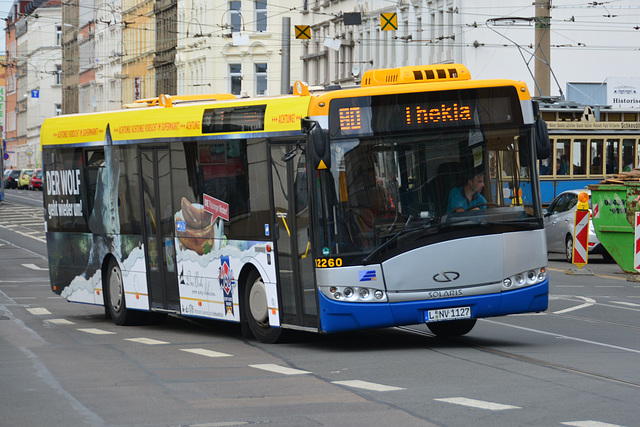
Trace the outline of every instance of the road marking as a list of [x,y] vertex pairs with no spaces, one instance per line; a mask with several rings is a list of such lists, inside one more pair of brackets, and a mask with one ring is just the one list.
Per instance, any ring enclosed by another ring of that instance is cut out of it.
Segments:
[[578,427],[624,427],[619,425],[590,420],[586,420],[588,421],[574,421],[562,422],[559,424]]
[[51,323],[61,325],[66,325],[75,324],[75,322],[69,321],[65,319],[47,319],[44,321]]
[[540,334],[552,336],[556,338],[560,338],[604,347],[619,350],[626,351],[632,353],[640,354],[640,350],[603,343],[589,340],[582,339],[565,335],[528,328],[509,324],[487,319],[481,319],[485,322],[491,323],[526,331]]
[[28,308],[27,311],[34,315],[48,315],[52,313],[45,308]]
[[163,341],[147,338],[142,337],[140,338],[133,338],[125,339],[125,340],[133,342],[145,344],[150,345],[156,345],[169,344],[169,342]]
[[[17,230],[12,230],[13,233],[19,234],[23,236],[28,237],[41,242],[44,243],[46,243],[46,238],[44,239],[35,237]],[[8,227],[0,225],[0,228],[8,228]]]
[[561,314],[577,310],[591,306],[595,304],[596,302],[594,299],[586,297],[576,296],[576,297],[584,300],[587,301],[583,304],[558,311],[552,313],[554,314]]
[[274,364],[257,364],[253,365],[249,365],[250,367],[263,370],[286,375],[295,375],[310,374],[311,372],[290,368]]
[[194,349],[179,349],[182,351],[191,353],[204,356],[213,358],[218,357],[231,357],[234,355],[214,351],[200,348],[196,348]]
[[33,270],[44,271],[48,270],[48,268],[42,268],[34,264],[21,264],[22,266]]
[[627,302],[622,302],[612,301],[612,303],[617,304],[619,304],[634,307],[640,307],[640,304]]
[[107,331],[95,328],[80,328],[79,331],[85,332],[91,334],[101,335],[112,334],[116,334],[115,332]]
[[454,398],[447,398],[435,399],[433,400],[464,406],[495,411],[507,410],[512,409],[522,409],[517,406],[501,404],[493,402],[484,401],[460,397],[456,397]]
[[373,391],[391,391],[404,390],[404,388],[397,387],[384,385],[365,381],[357,380],[349,380],[345,381],[332,381],[333,384],[362,389]]

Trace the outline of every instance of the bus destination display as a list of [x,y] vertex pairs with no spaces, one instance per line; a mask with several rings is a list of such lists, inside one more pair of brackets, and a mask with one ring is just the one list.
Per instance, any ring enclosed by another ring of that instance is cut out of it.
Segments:
[[333,100],[330,106],[330,130],[332,138],[340,138],[356,136],[363,136],[393,132],[407,132],[419,130],[469,128],[479,125],[502,124],[513,124],[513,108],[520,108],[516,93],[505,93],[505,88],[493,88],[492,92],[476,90],[472,92],[463,90],[447,92],[387,95]]

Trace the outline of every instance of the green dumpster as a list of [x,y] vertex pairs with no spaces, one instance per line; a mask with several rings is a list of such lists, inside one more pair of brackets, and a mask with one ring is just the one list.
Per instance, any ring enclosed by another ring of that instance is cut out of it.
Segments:
[[608,180],[601,183],[587,186],[591,191],[591,204],[593,217],[592,219],[597,237],[620,267],[627,273],[639,273],[634,269],[635,234],[633,225],[635,221],[635,213],[640,210],[640,184],[636,177],[635,181],[617,181],[613,183]]

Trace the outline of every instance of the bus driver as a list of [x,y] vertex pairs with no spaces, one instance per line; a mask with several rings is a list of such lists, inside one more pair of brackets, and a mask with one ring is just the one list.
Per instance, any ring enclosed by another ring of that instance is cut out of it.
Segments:
[[448,199],[447,210],[448,213],[457,212],[461,212],[472,209],[475,210],[486,208],[486,200],[481,193],[484,187],[484,175],[482,172],[478,173],[471,171],[471,175],[464,186],[460,187],[455,187],[450,191]]

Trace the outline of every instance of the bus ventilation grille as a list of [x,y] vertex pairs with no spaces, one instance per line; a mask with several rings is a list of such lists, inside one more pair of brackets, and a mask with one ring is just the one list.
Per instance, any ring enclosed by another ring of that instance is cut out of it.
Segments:
[[366,87],[390,85],[432,82],[453,81],[470,80],[471,78],[469,71],[464,65],[458,64],[447,64],[445,65],[413,66],[385,69],[369,70],[364,73],[361,86]]

